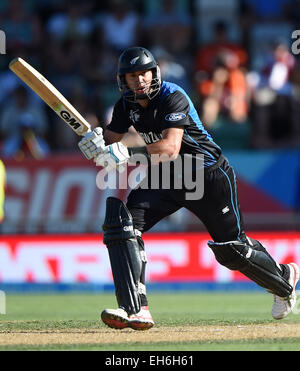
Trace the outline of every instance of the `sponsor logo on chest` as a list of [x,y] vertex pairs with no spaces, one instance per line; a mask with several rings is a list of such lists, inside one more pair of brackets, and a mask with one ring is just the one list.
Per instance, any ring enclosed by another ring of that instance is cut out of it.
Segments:
[[186,118],[186,114],[185,114],[181,112],[173,112],[175,113],[171,113],[165,116],[165,120],[168,121],[172,122],[179,121],[185,118]]

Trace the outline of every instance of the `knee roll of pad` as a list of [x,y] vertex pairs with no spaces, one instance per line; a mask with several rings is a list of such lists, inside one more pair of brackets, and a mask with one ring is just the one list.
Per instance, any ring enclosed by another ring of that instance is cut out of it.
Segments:
[[292,287],[282,275],[280,269],[272,257],[261,248],[261,244],[256,250],[255,245],[249,246],[248,244],[237,241],[233,241],[220,243],[209,241],[208,245],[212,250],[218,262],[224,266],[231,270],[237,270],[239,271],[256,283],[267,290],[281,297],[286,297],[290,295],[292,291]]
[[143,263],[140,252],[140,247],[138,242],[131,215],[125,204],[117,198],[109,197],[106,203],[106,214],[103,226],[103,241],[106,245],[108,249],[111,266],[115,287],[118,304],[130,314],[139,312],[141,307],[139,295],[139,282],[142,270]]

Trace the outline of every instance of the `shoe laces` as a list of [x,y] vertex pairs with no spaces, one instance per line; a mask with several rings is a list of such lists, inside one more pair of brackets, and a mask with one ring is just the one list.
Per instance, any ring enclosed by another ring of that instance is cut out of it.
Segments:
[[282,305],[286,305],[290,306],[291,305],[292,295],[291,295],[287,297],[280,297],[276,295],[274,295],[274,303]]

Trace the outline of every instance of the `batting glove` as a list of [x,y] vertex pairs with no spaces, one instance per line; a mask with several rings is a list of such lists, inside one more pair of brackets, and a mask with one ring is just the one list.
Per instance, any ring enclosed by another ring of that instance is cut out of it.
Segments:
[[97,157],[93,159],[97,166],[101,166],[105,167],[107,171],[118,168],[119,170],[122,169],[122,165],[127,163],[130,156],[127,147],[120,142],[117,142],[112,144],[105,147],[102,153],[97,156]]
[[102,128],[98,127],[93,130],[93,131],[86,133],[82,140],[78,143],[79,148],[88,160],[89,159],[95,158],[101,153],[102,153],[105,147],[105,143],[103,137],[103,132]]

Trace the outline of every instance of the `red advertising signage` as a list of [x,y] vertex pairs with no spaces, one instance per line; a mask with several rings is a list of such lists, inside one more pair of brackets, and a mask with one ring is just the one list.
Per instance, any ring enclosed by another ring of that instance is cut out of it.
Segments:
[[96,184],[97,175],[101,168],[95,166],[93,162],[85,160],[80,156],[70,156],[53,156],[44,160],[27,159],[21,162],[10,160],[5,161],[7,172],[7,181],[5,207],[5,218],[2,228],[4,233],[44,233],[95,232],[100,231],[101,225],[105,212],[105,201],[108,196],[125,197],[126,189],[99,189]]
[[[0,283],[78,283],[82,282],[100,284],[112,283],[112,276],[107,251],[102,242],[102,235],[88,235],[48,236],[42,235],[28,236],[1,236],[0,241]],[[231,282],[248,280],[238,272],[231,271],[217,263],[213,254],[207,245],[208,235],[204,233],[192,234],[178,234],[145,234],[144,238],[148,262],[147,267],[147,282]],[[300,233],[250,233],[249,236],[260,240],[267,248],[276,261],[280,263],[297,262],[300,266]]]
[[[5,160],[7,175],[7,182],[5,204],[5,219],[1,226],[2,233],[7,234],[82,233],[99,233],[104,220],[106,197],[113,196],[125,201],[135,179],[138,183],[138,173],[134,167],[129,166],[124,173],[118,175],[114,180],[103,179],[98,175],[103,173],[102,168],[83,158],[81,154],[73,155],[54,155],[42,160],[28,159],[21,161]],[[239,198],[244,218],[246,224],[251,223],[251,229],[258,229],[262,224],[270,229],[275,229],[277,225],[290,223],[290,226],[296,225],[296,216],[294,212],[289,214],[264,192],[260,192],[243,180],[238,179]],[[156,230],[150,231],[205,231],[204,227],[194,215],[185,209],[181,209],[158,225]]]

